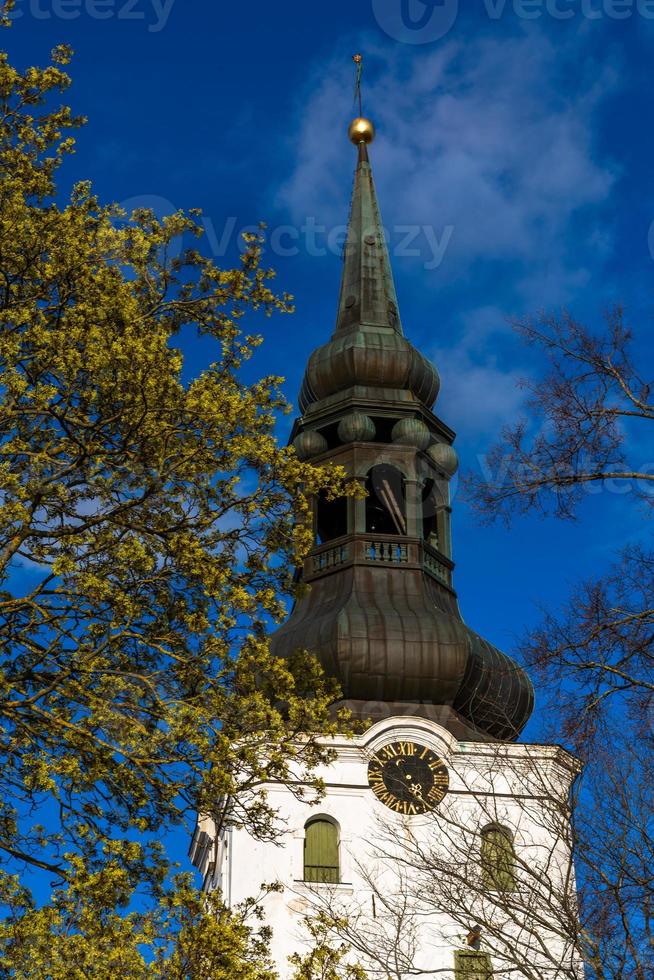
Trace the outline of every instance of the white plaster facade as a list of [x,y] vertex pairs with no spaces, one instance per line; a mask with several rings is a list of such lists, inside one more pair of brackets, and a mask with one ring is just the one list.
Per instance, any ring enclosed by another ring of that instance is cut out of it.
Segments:
[[[494,821],[512,830],[520,883],[523,869],[534,869],[534,880],[524,884],[536,921],[522,924],[508,915],[504,930],[523,950],[533,944],[533,964],[542,960],[537,976],[543,980],[584,977],[563,929],[557,921],[556,903],[563,894],[574,902],[574,878],[568,844],[566,800],[578,764],[566,751],[554,746],[457,742],[448,731],[428,719],[396,716],[378,723],[356,738],[329,740],[338,758],[320,773],[326,784],[325,797],[315,807],[295,798],[283,785],[270,785],[266,790],[286,829],[279,844],[254,840],[245,830],[228,830],[219,841],[214,841],[210,821],[199,821],[190,855],[205,876],[206,890],[218,889],[231,907],[259,893],[262,883],[281,882],[284,891],[265,898],[266,921],[273,929],[273,955],[282,978],[289,977],[288,956],[309,948],[302,917],[323,906],[337,907],[372,938],[378,929],[379,942],[392,942],[392,916],[374,900],[368,873],[383,883],[387,875],[389,894],[393,892],[393,859],[376,853],[380,845],[387,854],[408,839],[428,848],[438,844],[438,835],[459,836],[463,858],[469,858],[467,874],[476,875],[476,846],[482,826]],[[433,749],[449,767],[450,790],[435,814],[407,817],[396,815],[379,801],[368,786],[367,767],[373,753],[396,740],[409,740]],[[412,969],[443,980],[454,979],[454,950],[467,948],[461,922],[429,900],[415,910],[415,946],[411,953]],[[340,829],[340,885],[307,885],[303,880],[305,823],[320,814],[331,818]],[[491,953],[496,980],[523,975],[508,963],[502,963],[501,946],[482,934],[481,949]],[[387,979],[390,974],[371,964],[369,976]],[[543,907],[534,896],[534,881],[544,890]],[[553,929],[543,927],[550,917]],[[455,844],[451,859],[457,861]]]

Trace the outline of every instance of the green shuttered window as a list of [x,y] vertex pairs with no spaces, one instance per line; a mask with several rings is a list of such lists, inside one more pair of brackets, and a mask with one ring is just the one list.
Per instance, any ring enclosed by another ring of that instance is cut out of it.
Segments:
[[455,952],[455,980],[493,980],[493,973],[491,960],[489,954],[471,950]]
[[338,827],[329,820],[319,818],[309,822],[305,829],[304,854],[304,880],[308,882],[325,883],[338,883],[340,879]]
[[515,890],[516,885],[515,874],[515,856],[512,832],[508,828],[497,825],[492,825],[481,831],[481,861],[484,887],[490,891],[509,892]]

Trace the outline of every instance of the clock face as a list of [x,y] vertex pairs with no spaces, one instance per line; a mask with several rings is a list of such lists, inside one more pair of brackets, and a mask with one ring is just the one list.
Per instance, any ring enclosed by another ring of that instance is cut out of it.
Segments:
[[395,812],[406,815],[422,814],[440,804],[448,791],[449,777],[447,768],[443,762],[431,749],[410,741],[398,741],[387,745],[378,751],[369,763],[368,778],[371,788],[379,800]]

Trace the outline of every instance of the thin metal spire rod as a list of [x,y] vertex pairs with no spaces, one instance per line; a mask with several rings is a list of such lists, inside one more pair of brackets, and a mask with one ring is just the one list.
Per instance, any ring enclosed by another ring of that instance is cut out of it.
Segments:
[[358,101],[359,112],[359,116],[363,116],[362,101],[362,90],[361,85],[363,69],[363,57],[360,53],[353,55],[353,60],[356,66],[356,76],[354,101],[356,105]]

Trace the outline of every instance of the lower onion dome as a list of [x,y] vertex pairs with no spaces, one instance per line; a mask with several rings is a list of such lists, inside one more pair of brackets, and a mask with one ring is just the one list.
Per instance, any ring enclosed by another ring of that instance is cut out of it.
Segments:
[[530,716],[533,706],[533,689],[527,674],[519,665],[467,627],[461,618],[455,598],[445,592],[420,571],[407,570],[397,579],[383,570],[354,567],[314,581],[308,594],[299,600],[287,622],[271,638],[271,651],[277,656],[288,657],[297,649],[307,649],[316,656],[326,673],[339,682],[342,700],[337,703],[349,709],[356,718],[377,720],[396,714],[435,718],[462,741],[516,740]]
[[423,406],[429,408],[435,403],[440,387],[440,379],[436,368],[402,336],[394,332],[359,330],[334,337],[329,343],[318,348],[310,357],[299,398],[300,409],[303,413],[315,402],[354,386],[409,390]]

